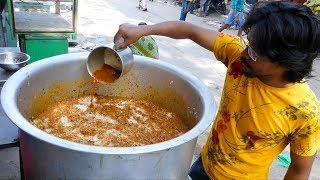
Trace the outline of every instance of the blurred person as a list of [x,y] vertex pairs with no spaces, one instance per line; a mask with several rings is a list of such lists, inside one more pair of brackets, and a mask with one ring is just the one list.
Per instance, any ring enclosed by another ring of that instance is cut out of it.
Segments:
[[187,16],[188,12],[193,12],[195,8],[194,0],[182,0],[182,7],[179,20],[184,21],[185,21]]
[[[224,25],[222,25],[218,31],[221,32],[226,29],[232,26],[232,25],[236,25],[236,29],[237,27],[238,29],[242,27],[245,21],[244,12],[243,14],[245,4],[245,0],[231,0],[230,7],[230,11],[226,20],[225,21]],[[241,35],[241,32],[238,31],[238,35]]]
[[138,0],[138,4],[137,8],[143,11],[147,11],[147,0]]
[[207,16],[208,14],[208,13],[210,6],[211,0],[200,0],[200,16],[203,17]]
[[[254,9],[254,7],[258,1],[259,0],[246,0],[244,11],[243,10],[244,16],[244,21],[245,21],[247,17],[251,14],[253,9]],[[237,34],[239,36],[241,36],[243,32],[243,27],[241,27],[243,26],[239,27]]]

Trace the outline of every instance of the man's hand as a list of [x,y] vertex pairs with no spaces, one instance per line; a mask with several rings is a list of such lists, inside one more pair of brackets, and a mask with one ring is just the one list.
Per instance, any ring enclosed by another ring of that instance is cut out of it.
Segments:
[[305,156],[300,156],[292,152],[291,153],[291,157],[292,161],[284,179],[287,180],[307,180],[309,176],[312,166],[315,156],[316,155],[312,156],[303,157]]
[[[119,49],[124,48],[130,45],[135,43],[137,41],[143,36],[144,36],[144,32],[143,27],[145,26],[137,26],[129,24],[123,24],[119,26],[119,30],[118,31],[114,37],[115,49]],[[119,41],[122,37],[124,40],[123,42]]]

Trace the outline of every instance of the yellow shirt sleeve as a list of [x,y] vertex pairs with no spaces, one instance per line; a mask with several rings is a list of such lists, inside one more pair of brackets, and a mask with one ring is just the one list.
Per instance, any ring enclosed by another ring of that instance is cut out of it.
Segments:
[[[299,128],[295,129],[290,138],[290,148],[292,152],[300,156],[312,156],[316,154],[320,147],[320,111],[318,106],[316,111],[311,111],[311,113],[307,114],[307,115],[306,119],[300,119],[296,120],[299,121],[303,123],[304,124],[301,124]],[[309,117],[311,119],[308,119],[308,115]]]
[[240,55],[243,50],[243,48],[241,44],[240,39],[239,37],[226,34],[222,33],[219,33],[216,38],[213,49],[216,59],[224,63],[227,67],[234,61],[239,58]]

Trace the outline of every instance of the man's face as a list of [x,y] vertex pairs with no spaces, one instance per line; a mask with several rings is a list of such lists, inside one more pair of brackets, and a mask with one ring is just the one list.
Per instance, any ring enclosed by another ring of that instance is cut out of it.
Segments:
[[281,67],[275,63],[271,63],[268,59],[263,57],[256,53],[256,51],[250,45],[250,38],[248,38],[249,40],[249,44],[242,53],[240,58],[243,63],[244,67],[244,75],[251,78],[255,77],[260,79],[263,80],[269,80],[276,77],[277,76],[282,76],[282,75],[285,70]]
[[[252,60],[252,59],[248,54],[248,49],[246,48],[242,53],[240,58],[243,64],[244,70],[244,75],[248,77],[257,77],[261,74],[260,71],[261,71],[259,67],[259,69],[256,67],[260,65],[259,64]],[[257,64],[255,65],[252,64]]]

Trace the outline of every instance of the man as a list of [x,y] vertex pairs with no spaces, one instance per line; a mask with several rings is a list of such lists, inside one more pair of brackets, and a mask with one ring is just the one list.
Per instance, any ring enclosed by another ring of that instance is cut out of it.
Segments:
[[204,17],[208,15],[208,13],[210,6],[211,0],[200,0],[200,17]]
[[[227,18],[225,21],[224,25],[222,25],[220,29],[217,31],[221,32],[226,29],[233,25],[236,25],[239,30],[238,32],[238,36],[240,36],[242,32],[242,27],[244,23],[245,19],[243,11],[244,11],[245,0],[231,0],[230,8],[230,10]],[[229,3],[230,1],[230,0],[228,1]]]
[[147,11],[147,0],[138,0],[138,3],[137,8],[141,10],[142,11]]
[[[259,0],[246,0],[246,4],[244,9],[243,11],[244,17],[243,22],[244,24],[245,18],[245,17],[249,16],[255,5],[258,1]],[[242,28],[243,24],[241,25],[241,23],[238,24],[242,26],[239,27],[238,32],[238,36],[242,36],[243,28],[243,26]]]
[[187,16],[188,12],[193,12],[195,8],[195,4],[194,4],[193,0],[182,0],[182,7],[179,20],[181,21],[185,21]]
[[183,22],[166,22],[150,26],[139,27],[128,25],[122,25],[114,38],[125,37],[125,42],[117,48],[132,44],[142,36],[154,34],[166,36],[177,39],[189,38],[203,47],[214,52],[215,56],[228,68],[219,110],[208,139],[202,151],[201,156],[194,164],[190,172],[190,178],[195,179],[267,179],[270,165],[289,143],[292,161],[284,179],[307,179],[320,143],[320,105],[315,95],[309,87],[306,81],[312,69],[312,64],[319,51],[320,45],[320,22],[308,8],[302,5],[284,2],[259,3],[248,18],[244,26],[248,41],[229,35],[202,28]]
[[6,4],[6,0],[1,0],[0,3],[0,14],[2,14],[2,12],[4,9]]

